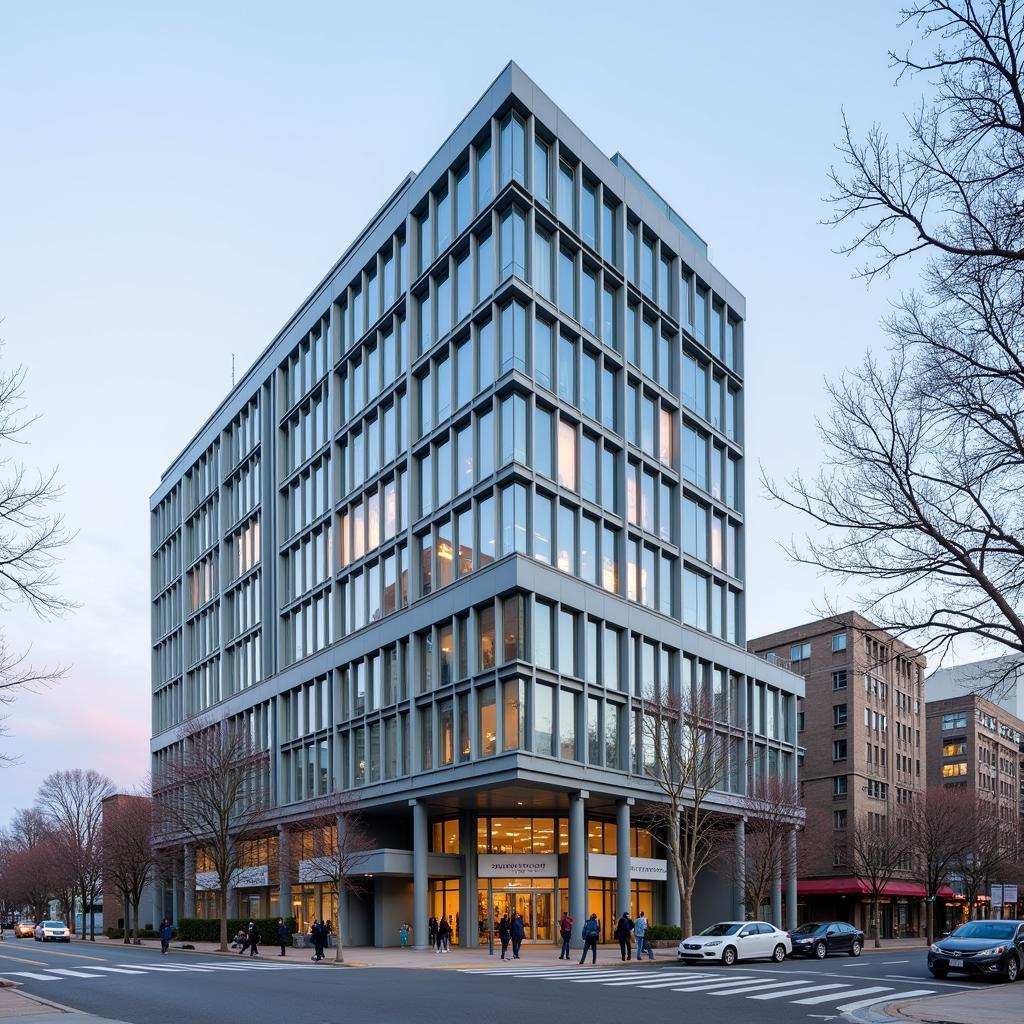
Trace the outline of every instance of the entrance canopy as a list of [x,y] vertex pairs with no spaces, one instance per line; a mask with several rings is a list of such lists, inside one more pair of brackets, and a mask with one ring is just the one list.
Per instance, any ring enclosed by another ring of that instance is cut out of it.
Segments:
[[[798,883],[798,896],[832,895],[870,896],[871,886],[860,878],[846,878],[814,879],[801,879]],[[924,885],[920,883],[894,880],[887,883],[881,895],[890,897],[926,898],[928,894]],[[955,898],[956,894],[947,886],[942,886],[936,895],[941,898]]]

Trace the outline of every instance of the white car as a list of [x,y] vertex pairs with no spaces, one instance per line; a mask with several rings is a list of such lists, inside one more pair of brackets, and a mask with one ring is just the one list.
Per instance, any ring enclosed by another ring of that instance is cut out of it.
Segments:
[[789,934],[767,923],[758,921],[731,921],[714,924],[698,934],[681,940],[677,949],[677,958],[690,963],[714,961],[730,966],[738,960],[764,958],[781,963],[792,951],[792,943]]
[[71,938],[69,930],[63,922],[52,920],[44,920],[35,926],[34,935],[35,940],[44,942],[49,941],[70,942]]

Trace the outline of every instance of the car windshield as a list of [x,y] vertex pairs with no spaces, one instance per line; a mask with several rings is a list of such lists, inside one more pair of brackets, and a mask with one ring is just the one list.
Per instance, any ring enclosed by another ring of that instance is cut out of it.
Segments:
[[43,927],[48,928],[63,928],[64,926],[63,922],[57,921],[43,921]]
[[959,939],[991,939],[1000,940],[1013,938],[1016,925],[997,921],[974,921],[961,926],[951,933],[950,938]]
[[719,923],[711,926],[699,933],[702,936],[719,936],[732,935],[739,931],[741,925],[737,923],[730,923]]
[[825,923],[819,922],[809,922],[799,926],[792,934],[795,935],[808,935],[815,934],[823,930],[827,927]]

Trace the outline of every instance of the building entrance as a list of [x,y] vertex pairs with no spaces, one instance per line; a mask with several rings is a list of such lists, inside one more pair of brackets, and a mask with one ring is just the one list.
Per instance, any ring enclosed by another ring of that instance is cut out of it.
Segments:
[[[499,922],[505,914],[517,913],[522,917],[526,942],[553,942],[555,938],[555,879],[530,879],[529,881],[497,878],[492,880],[493,912],[496,937]],[[487,888],[485,883],[479,890],[480,933],[482,942],[486,942],[487,932]]]

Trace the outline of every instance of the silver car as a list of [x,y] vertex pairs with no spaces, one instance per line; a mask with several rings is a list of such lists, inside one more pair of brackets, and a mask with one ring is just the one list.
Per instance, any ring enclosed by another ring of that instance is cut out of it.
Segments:
[[729,967],[740,959],[766,958],[782,963],[792,951],[792,943],[789,934],[765,922],[753,921],[729,921],[715,924],[696,935],[682,939],[677,949],[677,959],[690,963],[716,961]]

